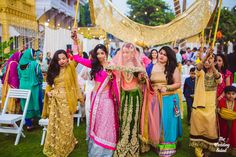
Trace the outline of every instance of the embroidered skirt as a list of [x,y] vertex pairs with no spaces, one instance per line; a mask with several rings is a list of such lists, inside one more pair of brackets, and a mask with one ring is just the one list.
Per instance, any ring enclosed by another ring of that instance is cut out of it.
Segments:
[[52,97],[49,98],[49,121],[47,129],[47,133],[44,147],[43,152],[46,156],[53,157],[65,157],[69,155],[73,150],[77,142],[76,138],[74,137],[73,130],[73,114],[70,113],[68,103],[66,99],[66,93],[64,88],[59,88],[61,89],[54,89],[52,92]]
[[112,98],[111,99],[110,94],[108,90],[106,91],[102,91],[99,95],[97,92],[97,94],[92,92],[91,98],[92,106],[91,104],[90,121],[90,129],[89,134],[90,132],[89,147],[89,157],[93,157],[106,156],[108,157],[113,155],[114,150],[116,149],[116,145],[118,140],[118,114]]
[[162,96],[161,117],[162,115],[161,134],[160,143],[158,146],[160,150],[159,151],[159,156],[171,156],[175,154],[176,152],[176,145],[178,138],[181,138],[182,136],[182,123],[181,119],[180,110],[179,99],[178,94],[169,94],[171,95],[166,95]]
[[142,102],[141,93],[139,89],[137,89],[130,91],[126,91],[122,90],[121,93],[121,104],[119,112],[120,127],[119,136],[119,141],[117,145],[117,148],[114,154],[115,157],[124,157],[135,156],[139,156],[140,142],[139,143],[140,118],[141,106]]

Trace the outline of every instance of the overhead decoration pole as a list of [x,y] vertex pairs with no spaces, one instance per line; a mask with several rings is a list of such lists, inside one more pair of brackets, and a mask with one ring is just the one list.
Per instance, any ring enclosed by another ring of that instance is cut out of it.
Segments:
[[79,7],[80,0],[77,0],[76,8],[75,12],[75,16],[73,28],[77,28],[77,21],[78,17]]
[[80,0],[77,0],[77,2],[75,10],[75,16],[72,32],[72,38],[74,38],[74,40],[77,40],[77,43],[74,45],[78,45],[75,47],[73,47],[73,51],[76,49],[80,54],[81,51],[81,46],[78,47],[79,43],[80,45],[80,41],[76,36],[76,39],[73,34],[74,32],[77,36],[78,28],[78,23],[77,22],[79,10],[79,6]]
[[213,41],[211,47],[213,49],[215,45],[217,32],[218,30],[219,23],[221,11],[222,5],[222,1],[224,0],[220,0],[220,5],[219,6],[217,19],[215,28]]
[[209,33],[208,40],[207,44],[210,45],[210,44],[211,38],[210,40],[212,33],[212,28],[211,28]]
[[201,33],[201,41],[200,39],[201,48],[205,47],[204,46],[205,40],[204,41],[205,33],[205,28]]
[[196,64],[197,64],[201,61],[202,53],[204,45],[204,38],[205,34],[205,30],[204,28],[200,35],[200,50],[197,55]]

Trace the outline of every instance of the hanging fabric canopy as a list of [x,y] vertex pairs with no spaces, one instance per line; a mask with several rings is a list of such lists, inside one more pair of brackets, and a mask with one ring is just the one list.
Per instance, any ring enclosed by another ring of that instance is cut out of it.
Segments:
[[147,46],[158,45],[168,43],[175,41],[179,39],[186,39],[198,34],[206,28],[211,18],[212,14],[216,8],[217,0],[197,0],[183,13],[170,22],[170,23],[158,26],[149,26],[143,25],[133,21],[123,14],[117,10],[109,0],[89,0],[90,6],[91,17],[93,22],[99,27],[103,29],[107,32],[126,42],[136,43],[141,46]]

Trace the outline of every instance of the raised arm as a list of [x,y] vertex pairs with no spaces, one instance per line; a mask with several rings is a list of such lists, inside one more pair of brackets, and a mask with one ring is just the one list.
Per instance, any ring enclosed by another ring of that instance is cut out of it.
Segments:
[[79,55],[74,55],[73,57],[75,62],[79,63],[89,68],[92,68],[92,61],[88,59],[83,58]]
[[78,43],[77,32],[77,28],[74,28],[72,32],[71,33],[71,37],[73,41],[73,44],[72,49],[74,53],[76,53],[78,54],[73,56],[74,61],[83,65],[90,68],[92,67],[92,63],[91,60],[83,58],[82,59],[82,54],[79,48]]

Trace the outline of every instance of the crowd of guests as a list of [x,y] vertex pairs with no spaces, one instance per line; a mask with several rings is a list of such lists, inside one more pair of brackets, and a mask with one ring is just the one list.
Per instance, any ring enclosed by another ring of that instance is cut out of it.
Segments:
[[[88,156],[92,157],[97,156],[137,156],[152,149],[160,156],[173,156],[177,150],[177,144],[181,141],[183,133],[182,126],[183,109],[182,102],[182,93],[185,97],[187,108],[187,121],[190,126],[190,144],[195,150],[195,154],[199,157],[206,156],[218,150],[219,137],[224,137],[224,144],[230,144],[229,152],[234,154],[236,150],[236,87],[232,86],[235,60],[232,64],[232,58],[236,56],[236,52],[226,56],[221,53],[214,55],[210,49],[187,48],[184,54],[176,47],[164,46],[158,50],[152,48],[148,57],[131,43],[125,43],[117,52],[109,62],[108,59],[109,54],[105,45],[99,44],[87,56],[80,52],[77,41],[77,33],[75,30],[72,34],[74,56],[63,50],[56,51],[51,59],[50,53],[43,59],[43,53],[29,48],[21,52],[15,52],[4,65],[2,80],[3,85],[2,98],[2,108],[9,88],[29,89],[32,93],[30,99],[25,121],[28,131],[33,129],[32,118],[49,118],[46,140],[43,151],[44,155],[61,157],[68,156],[73,150],[77,142],[73,132],[73,114],[77,111],[78,103],[85,105],[86,125],[86,138],[88,146]],[[25,102],[11,99],[7,113],[19,113],[24,106]],[[48,82],[44,95],[42,88],[42,81]],[[231,58],[231,63],[227,64],[227,58]],[[187,75],[187,79],[181,80],[183,75]],[[183,82],[183,91],[180,90]]]
[[[43,55],[42,51],[38,50],[34,50],[29,48],[24,50],[21,52],[17,52],[13,53],[9,59],[4,63],[1,70],[2,74],[1,78],[3,86],[2,87],[2,102],[1,106],[4,107],[5,100],[7,95],[8,89],[12,88],[29,89],[32,93],[30,99],[26,116],[25,123],[28,131],[33,129],[32,118],[40,118],[41,116],[43,105],[43,98],[42,83],[44,79],[44,75],[46,72],[49,65],[51,59],[49,52],[47,56],[43,61]],[[10,99],[8,107],[6,112],[16,114],[22,112],[25,104],[25,100],[20,100]]]

